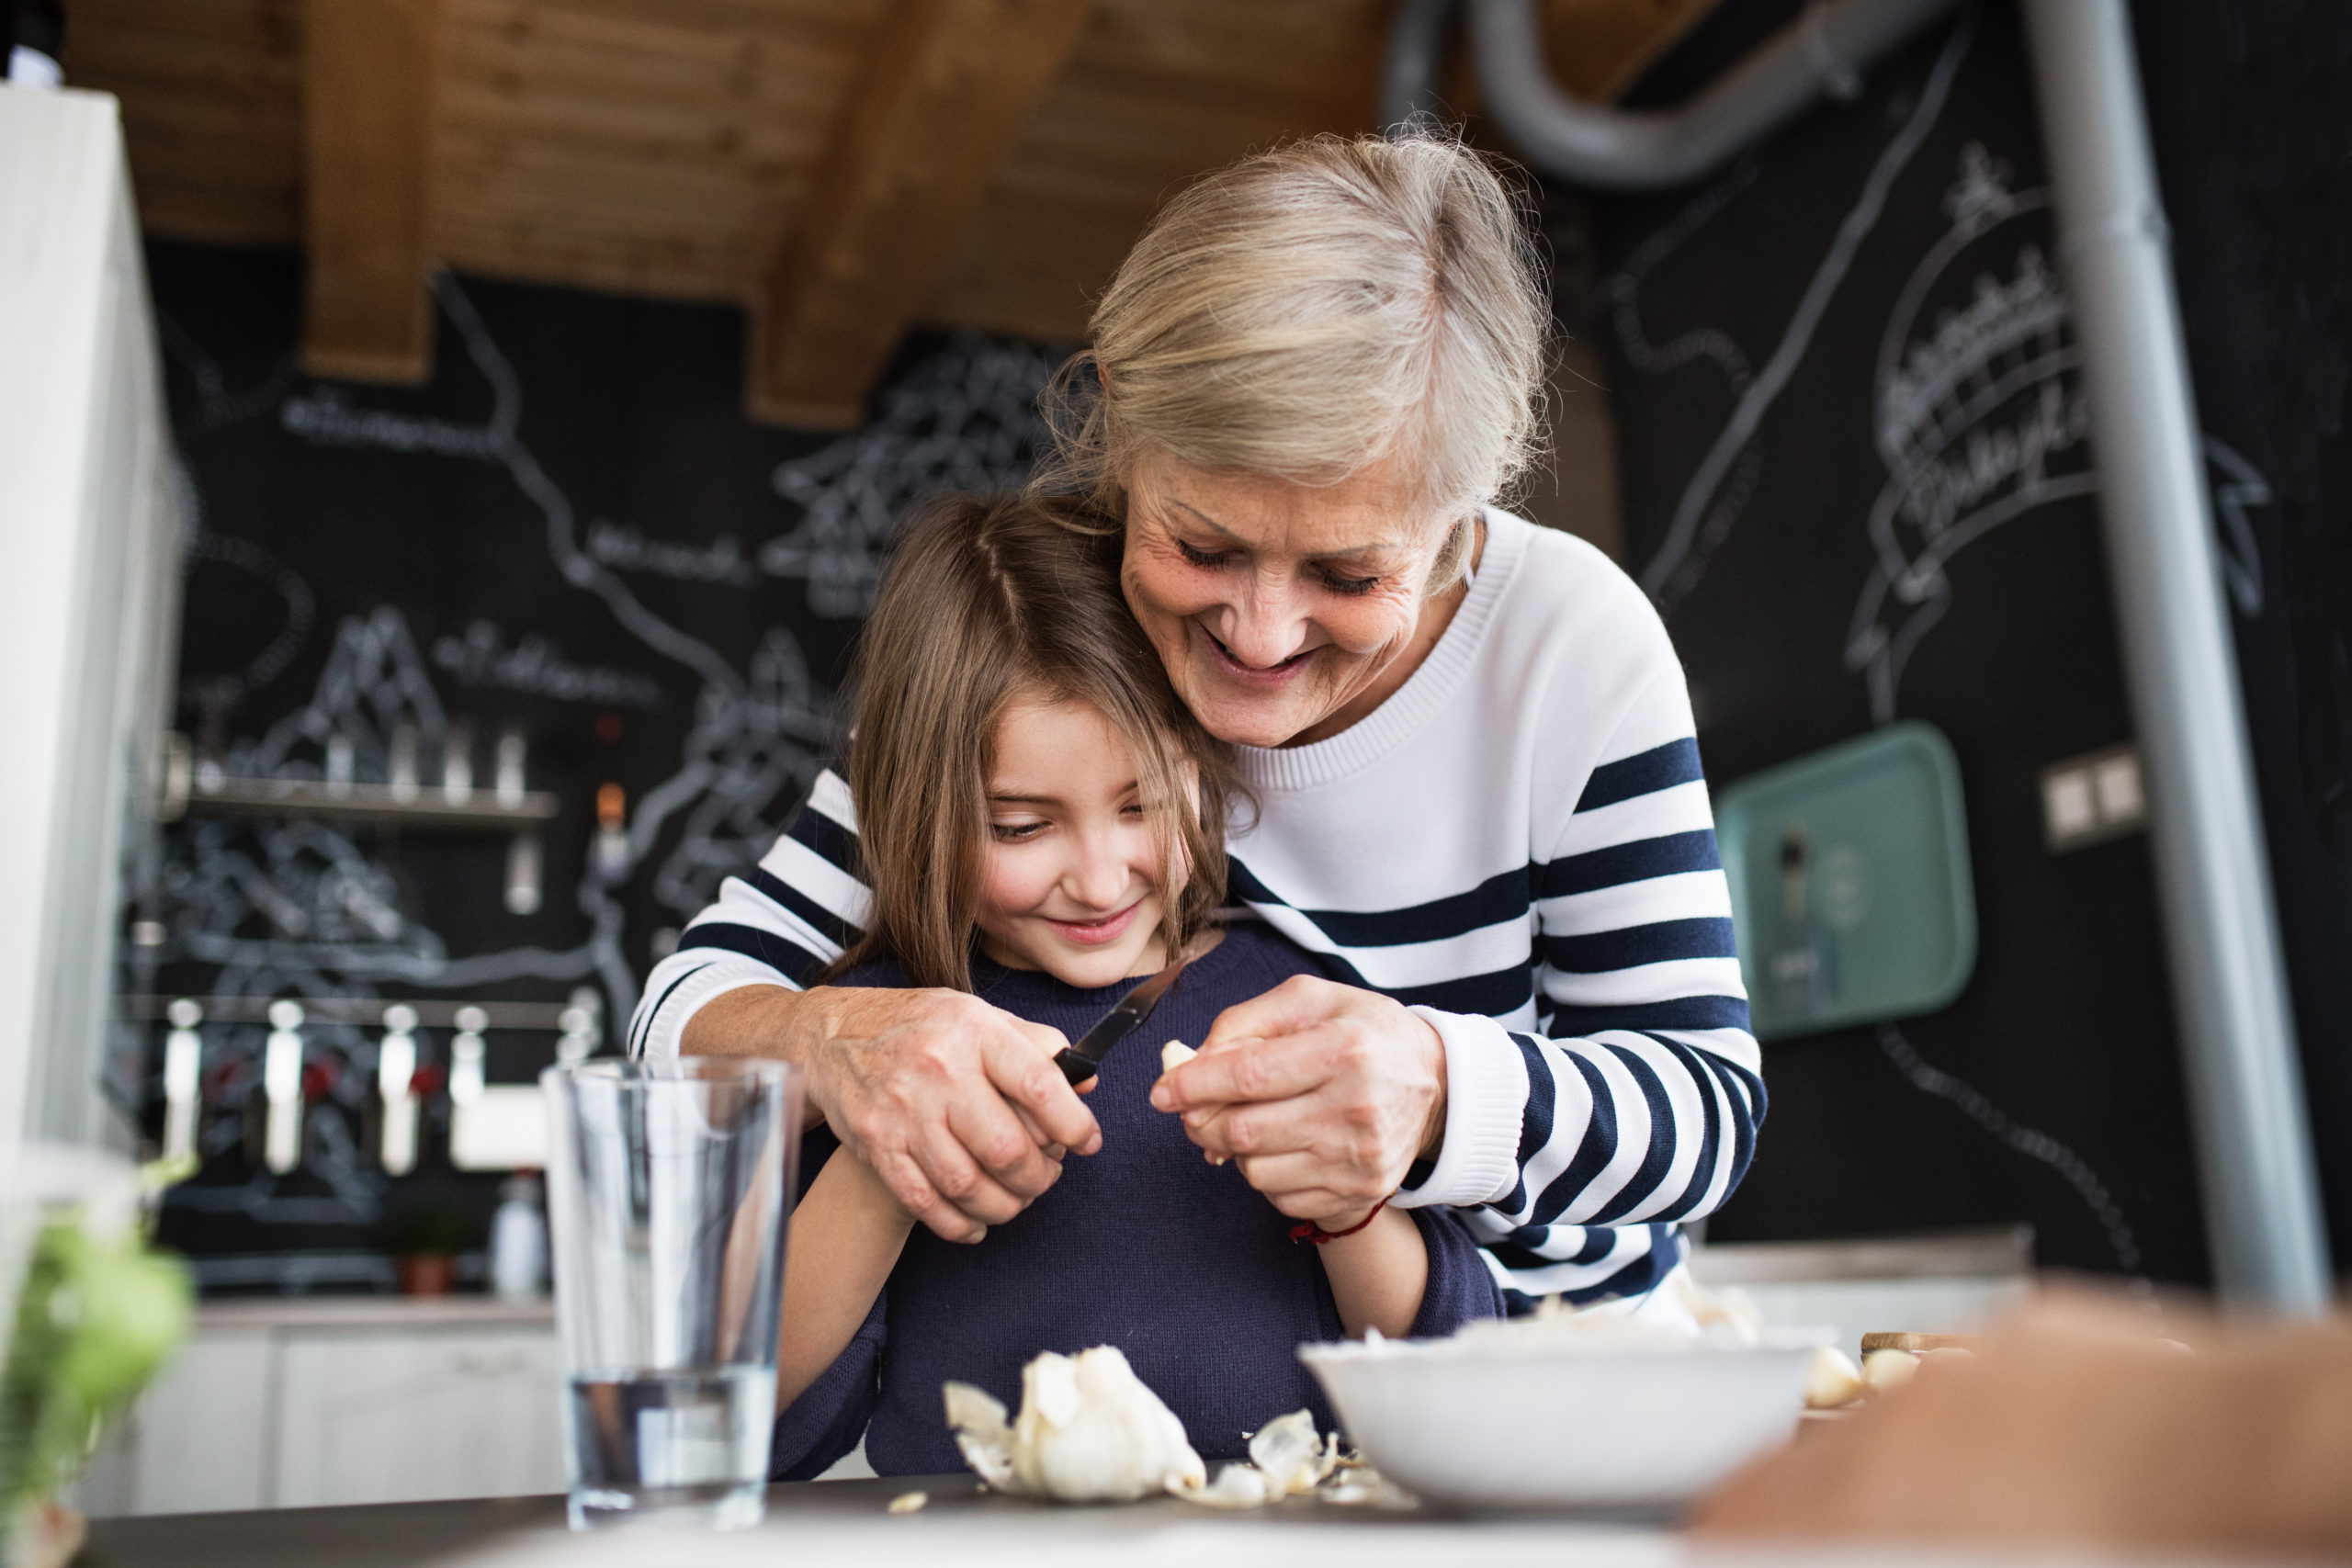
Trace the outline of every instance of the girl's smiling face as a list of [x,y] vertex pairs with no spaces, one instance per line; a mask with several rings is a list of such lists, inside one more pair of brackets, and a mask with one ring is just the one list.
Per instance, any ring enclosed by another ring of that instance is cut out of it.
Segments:
[[1042,969],[1070,985],[1095,988],[1164,966],[1163,898],[1182,889],[1163,888],[1165,848],[1160,825],[1145,805],[1128,743],[1096,708],[1081,701],[1050,701],[1030,694],[1015,698],[999,716],[988,786],[989,829],[977,922],[987,956],[1013,968]]

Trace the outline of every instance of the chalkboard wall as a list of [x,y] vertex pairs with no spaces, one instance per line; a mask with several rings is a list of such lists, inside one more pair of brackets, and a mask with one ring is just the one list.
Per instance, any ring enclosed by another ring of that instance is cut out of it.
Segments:
[[[232,777],[322,778],[333,746],[348,745],[354,779],[383,782],[399,729],[417,731],[420,773],[434,784],[447,735],[468,726],[477,782],[489,785],[496,735],[512,728],[526,739],[527,785],[557,793],[562,809],[544,833],[540,907],[514,912],[503,838],[194,816],[172,829],[137,909],[127,987],[137,993],[560,1002],[588,987],[616,1040],[640,975],[720,880],[763,852],[832,740],[831,691],[875,579],[883,535],[909,499],[933,486],[1007,484],[1025,475],[1035,393],[1059,355],[1038,345],[931,336],[908,346],[865,430],[841,439],[774,432],[740,416],[740,313],[451,277],[439,282],[436,373],[417,390],[333,385],[295,373],[298,265],[286,256],[155,243],[149,254],[182,468],[189,561],[178,722],[200,755]],[[306,1030],[311,1111],[303,1168],[279,1179],[256,1169],[244,1143],[266,1027],[220,1021],[205,1025],[205,1171],[168,1195],[163,1230],[218,1288],[381,1284],[389,1269],[368,1251],[382,1223],[428,1203],[482,1217],[493,1183],[448,1171],[434,1129],[416,1175],[387,1179],[367,1146],[378,1030],[314,1022]],[[161,1030],[127,1032],[113,1089],[153,1124]],[[489,1078],[525,1082],[551,1058],[556,1034],[544,1027],[488,1033]],[[448,1029],[427,1027],[421,1041],[429,1082],[447,1066]],[[622,816],[594,865],[600,791]]]
[[[1951,736],[1962,765],[1983,941],[1974,981],[1950,1010],[1887,1030],[1848,1030],[1767,1048],[1772,1109],[1753,1173],[1712,1232],[1719,1238],[1801,1236],[2029,1219],[2045,1263],[2201,1283],[2208,1262],[2145,835],[2054,855],[2044,848],[2037,775],[2047,763],[2132,739],[2098,529],[2078,368],[2066,322],[2019,20],[2007,4],[1969,9],[1877,73],[1859,101],[1817,112],[1700,190],[1597,204],[1604,267],[1585,325],[1612,355],[1631,564],[1662,605],[1691,674],[1708,772],[1719,784],[1898,717],[1928,719]],[[2330,437],[2342,400],[2345,109],[2312,102],[2352,26],[2316,6],[2141,7],[2153,105],[2202,399],[2225,581],[2236,616],[2340,1257],[2352,1208],[2352,1104],[2345,1062],[2352,1009],[2352,874],[2344,804],[2342,450]],[[1644,81],[1635,101],[1679,100],[1796,11],[1794,5],[1733,0]],[[2297,577],[2338,594],[2334,610],[2299,610]],[[2335,728],[2312,714],[2332,674]]]
[[2257,592],[2241,598],[2237,641],[2338,1276],[2352,1274],[2352,448],[2346,444],[2347,371],[2352,369],[2352,7],[2305,0],[2170,0],[2133,8],[2201,420],[2208,435],[2242,458],[2214,480],[2224,509],[2233,494],[2260,560]]
[[[1704,186],[1664,197],[1592,201],[1599,262],[1568,287],[1567,323],[1611,355],[1630,564],[1657,594],[1690,671],[1708,772],[1719,785],[1902,716],[1938,724],[1962,759],[1983,942],[1973,982],[1942,1014],[1769,1046],[1772,1109],[1749,1179],[1713,1228],[1718,1239],[1812,1236],[2030,1220],[2047,1263],[2201,1282],[2208,1259],[2145,837],[2052,855],[2043,846],[2037,779],[2047,762],[2132,739],[2018,17],[1998,2],[1969,12]],[[228,773],[318,778],[345,744],[358,779],[384,777],[393,734],[416,729],[429,782],[447,730],[469,725],[482,776],[498,730],[525,735],[529,784],[559,794],[536,912],[513,912],[500,840],[198,817],[172,828],[145,872],[124,977],[130,992],[562,1001],[584,987],[616,1021],[650,961],[723,875],[765,846],[831,739],[831,694],[891,518],[923,488],[1017,479],[1035,433],[1029,403],[1060,351],[970,337],[910,343],[863,432],[841,439],[776,433],[740,418],[739,313],[468,279],[442,280],[435,378],[417,390],[336,386],[295,372],[299,265],[288,256],[156,243],[149,252],[183,470],[189,570],[178,727]],[[2341,433],[2352,259],[2352,13],[2286,0],[2182,0],[2138,17],[2339,1258],[2352,1253],[2352,490]],[[417,1175],[387,1179],[367,1153],[376,1031],[313,1023],[305,1166],[282,1179],[259,1171],[244,1146],[265,1028],[206,1025],[204,1172],[168,1198],[163,1227],[216,1289],[383,1286],[380,1224],[426,1201],[484,1215],[493,1183],[449,1171],[435,1139]],[[1795,12],[1794,0],[1730,0],[1643,82],[1635,101],[1678,101]],[[122,1032],[108,1089],[154,1129],[161,1027]],[[522,1082],[552,1053],[547,1030],[492,1031],[490,1077]],[[594,850],[604,786],[618,786],[621,830]],[[425,1030],[427,1074],[447,1065],[447,1030]]]

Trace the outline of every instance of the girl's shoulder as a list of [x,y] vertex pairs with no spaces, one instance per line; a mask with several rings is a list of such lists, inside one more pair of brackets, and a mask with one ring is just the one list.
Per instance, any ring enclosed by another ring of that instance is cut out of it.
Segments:
[[894,957],[886,956],[854,965],[825,984],[844,987],[911,988],[914,984]]
[[1238,919],[1225,925],[1220,944],[1196,963],[1213,978],[1250,998],[1258,995],[1300,974],[1326,978],[1335,977],[1313,955],[1260,920]]

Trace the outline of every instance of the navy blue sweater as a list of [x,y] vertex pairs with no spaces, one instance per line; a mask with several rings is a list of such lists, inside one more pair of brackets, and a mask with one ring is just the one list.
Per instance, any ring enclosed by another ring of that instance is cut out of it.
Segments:
[[[1103,1133],[1098,1154],[1068,1158],[1062,1178],[1024,1212],[975,1246],[947,1244],[918,1225],[867,1320],[843,1354],[777,1418],[770,1470],[778,1480],[811,1478],[854,1449],[863,1432],[869,1461],[880,1475],[950,1472],[964,1468],[944,1418],[941,1385],[949,1379],[976,1383],[1017,1410],[1023,1365],[1038,1354],[1114,1344],[1183,1423],[1194,1448],[1211,1461],[1245,1455],[1244,1432],[1305,1405],[1327,1430],[1336,1425],[1318,1387],[1293,1354],[1296,1346],[1344,1335],[1316,1248],[1290,1240],[1290,1222],[1245,1182],[1237,1166],[1208,1166],[1179,1120],[1148,1105],[1166,1040],[1199,1046],[1218,1013],[1296,975],[1319,973],[1306,955],[1263,929],[1242,926],[1191,966],[1148,1020],[1111,1052],[1088,1102]],[[1502,1293],[1470,1235],[1448,1211],[1415,1209],[1430,1267],[1414,1336],[1445,1336],[1469,1319],[1501,1315]],[[975,955],[974,991],[1004,1010],[1078,1037],[1136,982],[1082,990],[1039,972],[1009,970]],[[801,1191],[839,1145],[822,1126],[805,1140]],[[895,964],[876,964],[844,975],[842,985],[904,987]]]

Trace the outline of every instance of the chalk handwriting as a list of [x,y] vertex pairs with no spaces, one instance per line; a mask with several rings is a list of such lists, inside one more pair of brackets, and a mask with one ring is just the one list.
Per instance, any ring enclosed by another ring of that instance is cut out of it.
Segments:
[[[1970,141],[1944,204],[1952,224],[1914,267],[1883,333],[1875,380],[1873,434],[1889,476],[1866,519],[1874,561],[1858,596],[1845,645],[1845,666],[1863,676],[1874,722],[1895,717],[1901,676],[1921,639],[1949,611],[1953,592],[1945,567],[1956,553],[2003,524],[2057,502],[2095,493],[2086,441],[2088,419],[2064,288],[2033,238],[2014,241],[2004,274],[1998,258],[2009,226],[2048,210],[2047,190],[2011,191],[2008,167]],[[1930,326],[1919,320],[1932,303],[1940,306]]]
[[723,535],[705,547],[647,538],[638,528],[599,518],[590,525],[586,538],[587,554],[599,562],[618,571],[640,573],[683,581],[748,586],[762,581],[761,572],[744,555],[734,535]]
[[434,644],[434,662],[465,686],[506,689],[568,702],[657,710],[664,705],[661,685],[650,676],[628,671],[575,664],[566,660],[551,641],[537,634],[526,634],[509,648],[497,623],[481,618],[470,623],[462,637],[445,635]]

